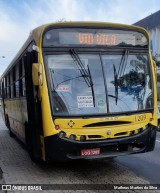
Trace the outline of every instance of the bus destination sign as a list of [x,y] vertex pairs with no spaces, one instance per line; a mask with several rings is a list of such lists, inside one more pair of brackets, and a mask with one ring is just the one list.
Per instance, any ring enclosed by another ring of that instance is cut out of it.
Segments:
[[147,40],[144,34],[141,33],[136,31],[117,30],[103,29],[88,29],[80,28],[82,29],[69,28],[65,29],[61,28],[62,29],[53,29],[46,32],[43,39],[43,45],[44,47],[57,46],[69,46],[73,45],[78,46],[115,46],[119,45],[119,46],[123,45],[138,46],[147,46]]
[[112,34],[100,34],[84,33],[79,33],[78,32],[77,37],[79,44],[97,45],[116,45],[116,39],[117,39],[116,35]]

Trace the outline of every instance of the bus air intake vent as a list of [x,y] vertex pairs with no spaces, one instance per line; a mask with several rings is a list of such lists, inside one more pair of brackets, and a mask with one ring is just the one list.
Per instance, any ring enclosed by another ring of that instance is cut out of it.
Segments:
[[118,133],[117,133],[113,136],[119,136],[126,135],[128,133],[126,132],[120,132]]
[[103,136],[99,135],[88,135],[88,138],[92,139],[91,138],[93,139],[100,138]]
[[132,122],[126,121],[111,121],[107,122],[102,122],[94,123],[82,126],[85,127],[95,127],[108,126],[112,126],[124,124],[129,124]]

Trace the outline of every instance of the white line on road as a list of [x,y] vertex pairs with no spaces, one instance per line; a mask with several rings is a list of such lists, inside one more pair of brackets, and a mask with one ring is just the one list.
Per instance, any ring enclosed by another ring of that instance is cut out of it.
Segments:
[[159,139],[158,141],[157,139],[156,141],[160,143]]

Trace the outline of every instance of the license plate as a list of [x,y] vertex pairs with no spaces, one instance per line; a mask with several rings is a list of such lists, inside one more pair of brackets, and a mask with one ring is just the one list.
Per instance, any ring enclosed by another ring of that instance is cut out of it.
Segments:
[[99,155],[100,153],[100,148],[97,148],[93,149],[85,149],[81,150],[81,156],[86,156]]

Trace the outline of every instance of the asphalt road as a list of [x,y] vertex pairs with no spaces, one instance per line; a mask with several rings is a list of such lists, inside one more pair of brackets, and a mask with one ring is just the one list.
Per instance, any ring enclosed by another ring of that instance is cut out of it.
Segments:
[[[32,162],[27,152],[19,142],[14,138],[10,138],[8,129],[5,126],[1,118],[1,113],[0,115],[0,184],[33,184],[74,184],[116,184],[139,184],[160,183],[160,132],[157,133],[157,138],[155,150],[151,152],[143,154],[126,156],[118,157],[113,160],[103,161],[104,160],[97,161],[75,162],[68,163],[50,164],[39,164]],[[158,191],[128,190],[127,193],[152,192],[160,192]],[[118,192],[123,193],[125,190],[119,191],[110,191],[116,193]],[[85,192],[100,192],[102,191],[97,191],[82,191]],[[56,193],[61,193],[64,191],[56,190]],[[69,190],[70,193],[75,192],[74,190]],[[42,192],[48,193],[50,191],[47,190]]]
[[156,144],[155,147],[154,151],[147,153],[140,154],[134,155],[123,156],[115,158],[115,161],[120,164],[130,169],[137,175],[147,180],[151,183],[156,184],[160,184],[160,132],[157,132]]
[[[127,160],[126,156],[116,159],[112,160],[84,161],[86,162],[78,161],[80,162],[58,163],[45,164],[41,163],[34,163],[30,158],[26,150],[18,141],[14,138],[9,137],[9,131],[5,126],[2,120],[0,114],[0,184],[61,184],[63,188],[63,184],[72,184],[74,188],[67,192],[74,193],[76,189],[76,184],[119,184],[123,185],[130,184],[150,184],[148,180],[146,180],[142,177],[137,176],[129,167],[124,167],[118,159]],[[78,190],[78,192],[88,193],[91,192],[103,192],[100,190],[84,190],[82,191]],[[147,192],[144,190],[136,190],[127,190],[128,193],[134,193]],[[104,192],[110,193],[108,192],[122,193],[127,191],[121,190],[108,190]],[[66,193],[66,192],[60,189],[53,191],[52,189],[51,192],[62,193]],[[150,192],[158,193],[160,190],[151,190],[146,193],[152,193]],[[41,192],[48,193],[49,190],[45,190]],[[17,193],[21,191],[19,191],[12,191]]]

